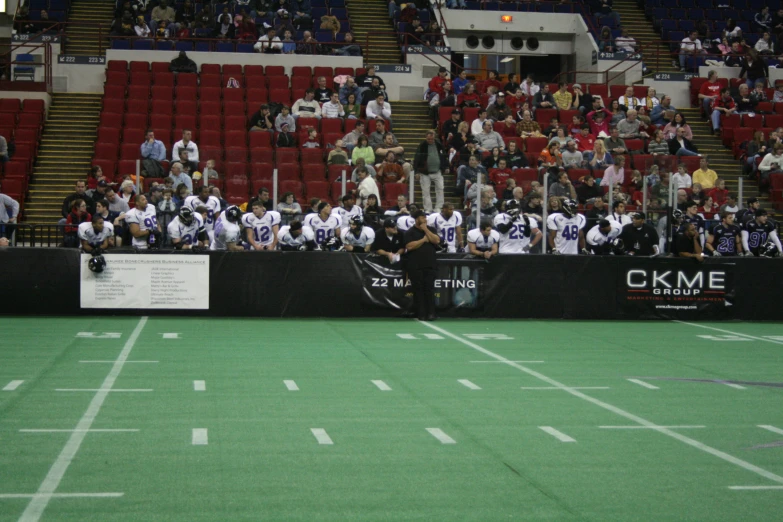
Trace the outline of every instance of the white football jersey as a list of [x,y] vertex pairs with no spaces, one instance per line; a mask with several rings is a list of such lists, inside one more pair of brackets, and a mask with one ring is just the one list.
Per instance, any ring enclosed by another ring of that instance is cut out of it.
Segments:
[[203,202],[197,195],[187,196],[184,202],[184,205],[190,207],[195,212],[197,207],[204,206],[207,208],[207,216],[204,223],[205,228],[208,232],[214,229],[215,222],[221,211],[220,201],[215,196],[209,196],[207,202]]
[[467,236],[467,242],[469,243],[475,244],[476,248],[481,251],[486,251],[491,250],[492,246],[500,242],[500,235],[498,231],[492,229],[489,236],[484,236],[479,228],[468,231]]
[[363,212],[361,207],[357,205],[353,205],[350,211],[338,206],[333,208],[331,214],[337,217],[338,220],[340,220],[340,228],[343,229],[349,228],[350,217],[351,218],[355,216],[361,217],[363,216]]
[[632,223],[631,217],[627,214],[622,214],[622,215],[612,212],[607,215],[606,219],[612,223],[618,223],[621,229],[624,226]]
[[562,254],[577,255],[579,252],[579,232],[586,226],[586,219],[584,215],[578,214],[570,218],[564,214],[556,213],[547,217],[547,229],[556,231],[554,243],[556,250]]
[[290,231],[290,226],[284,226],[279,228],[278,235],[278,244],[293,247],[299,247],[305,244],[306,242],[315,240],[315,235],[313,230],[311,227],[302,225],[301,233],[298,237],[294,238]]
[[609,221],[611,228],[607,236],[600,231],[600,226],[596,225],[586,234],[586,244],[594,246],[601,246],[613,240],[619,236],[622,231],[622,227],[615,221]]
[[[156,210],[155,206],[151,204],[148,204],[143,212],[137,208],[131,209],[125,216],[125,222],[129,225],[133,223],[138,224],[141,231],[157,229],[157,223]],[[148,249],[148,236],[144,236],[140,238],[132,237],[132,246],[141,249]]]
[[281,220],[281,216],[279,212],[275,211],[266,211],[264,215],[260,218],[256,217],[252,212],[244,214],[241,220],[244,228],[252,230],[254,240],[263,246],[271,245],[275,238],[274,226],[279,226]]
[[210,245],[210,250],[228,250],[228,243],[239,243],[241,234],[240,228],[237,223],[231,223],[221,215],[215,222],[214,235]]
[[448,247],[448,253],[456,253],[456,234],[457,228],[461,226],[463,220],[460,212],[454,212],[448,220],[443,217],[441,213],[432,214],[427,217],[427,225],[435,229],[438,234]]
[[400,231],[407,231],[415,225],[415,219],[408,215],[403,215],[397,219],[397,226]]
[[104,221],[103,229],[100,233],[96,233],[91,222],[87,222],[81,223],[78,227],[78,238],[85,241],[92,247],[99,247],[107,239],[113,237],[114,233],[113,224],[107,221]]
[[205,232],[205,227],[204,220],[200,214],[194,212],[193,216],[193,220],[190,225],[186,225],[180,221],[179,216],[176,216],[170,223],[167,228],[169,238],[173,240],[178,238],[182,244],[194,246],[198,243],[198,237],[201,232]]
[[[508,254],[525,254],[525,247],[529,246],[534,230],[538,230],[538,222],[532,218],[528,218],[530,230],[526,230],[526,226],[522,218],[518,217],[513,222],[513,226],[505,233],[499,233],[500,240],[499,243],[499,253]],[[497,215],[494,219],[494,224],[496,227],[501,224],[506,224],[511,222],[511,218],[508,214],[503,213]],[[525,237],[525,232],[529,232],[529,237]]]
[[311,228],[315,235],[315,242],[319,245],[323,244],[325,241],[334,236],[334,232],[336,228],[340,227],[340,220],[333,212],[325,221],[321,219],[320,214],[308,214],[305,218],[303,224]]
[[352,245],[353,247],[357,247],[363,250],[367,246],[373,244],[375,237],[375,232],[371,227],[364,226],[361,231],[360,235],[357,237],[351,232],[350,228],[343,229],[341,236],[341,239],[344,244]]

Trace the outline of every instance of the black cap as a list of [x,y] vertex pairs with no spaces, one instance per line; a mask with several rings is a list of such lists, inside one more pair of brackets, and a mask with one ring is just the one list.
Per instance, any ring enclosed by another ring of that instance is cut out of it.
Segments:
[[635,219],[641,220],[645,220],[646,218],[645,214],[642,212],[637,212],[633,214],[632,218]]
[[385,229],[386,228],[396,228],[397,226],[395,220],[391,218],[386,218],[388,219],[385,219],[383,224]]
[[452,116],[454,114],[461,114],[460,110],[456,108],[451,111]]
[[754,204],[759,202],[759,199],[756,197],[752,197],[747,200],[747,204],[750,205]]
[[107,187],[110,185],[105,181],[101,181],[96,185],[99,187]]
[[763,216],[767,216],[768,214],[767,210],[763,208],[760,208],[754,212],[754,214],[756,217]]

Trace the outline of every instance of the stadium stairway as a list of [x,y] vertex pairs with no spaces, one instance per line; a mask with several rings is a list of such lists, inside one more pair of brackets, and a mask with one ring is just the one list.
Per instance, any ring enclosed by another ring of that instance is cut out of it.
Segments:
[[[660,41],[661,37],[653,29],[652,23],[646,19],[644,9],[639,7],[635,0],[615,0],[613,4],[615,11],[619,13],[622,25],[643,49],[643,63],[653,72],[676,72],[680,69],[673,66],[668,47],[654,42]],[[661,58],[656,62],[655,52],[661,52]]]
[[[404,149],[406,159],[412,163],[417,149],[426,136],[426,131],[435,129],[429,114],[429,105],[423,101],[397,101],[392,103],[393,117],[393,132]],[[454,204],[456,208],[462,208],[462,202],[459,197],[455,197],[456,175],[452,173],[444,174],[444,182],[445,200]],[[415,183],[415,202],[421,205],[422,197],[420,185]],[[435,204],[433,187],[433,204]]]
[[40,223],[56,222],[61,216],[60,211],[63,199],[74,190],[75,181],[85,179],[91,163],[101,107],[102,94],[55,93],[49,109],[31,181],[26,209],[26,221]]
[[395,30],[388,16],[388,2],[384,0],[363,0],[359,2],[349,2],[348,7],[348,14],[357,42],[364,46],[366,42],[370,43],[365,49],[364,61],[368,64],[404,64],[401,54],[401,45],[391,32]]
[[[101,0],[73,0],[68,20],[64,54],[79,55],[104,55],[106,49],[110,46],[109,29],[113,21],[114,9],[114,3]],[[99,33],[97,24],[103,24],[104,29]]]

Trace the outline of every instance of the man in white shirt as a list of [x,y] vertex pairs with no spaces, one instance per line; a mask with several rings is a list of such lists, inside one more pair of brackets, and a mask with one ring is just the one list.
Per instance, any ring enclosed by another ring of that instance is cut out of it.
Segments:
[[180,161],[180,151],[184,150],[188,152],[188,156],[187,157],[189,162],[193,162],[197,164],[199,161],[199,150],[197,144],[191,140],[192,132],[188,129],[183,129],[182,134],[182,139],[175,143],[172,149],[172,162],[176,162]]
[[625,156],[617,156],[615,164],[608,167],[605,171],[601,181],[600,186],[612,187],[616,185],[622,185],[625,180],[624,166],[625,162]]
[[254,47],[257,52],[264,53],[281,53],[282,51],[283,45],[279,37],[276,36],[276,32],[274,28],[269,28],[266,34],[260,37]]
[[694,30],[695,31],[691,31],[690,35],[681,41],[680,49],[679,62],[681,70],[686,70],[686,62],[689,55],[701,54],[703,51],[702,45],[698,37],[698,32]]
[[618,99],[618,103],[628,109],[634,109],[641,104],[640,100],[634,96],[634,89],[631,85],[626,88],[625,94]]
[[305,97],[296,101],[291,110],[293,116],[297,121],[300,117],[321,119],[322,115],[320,104],[314,100],[314,89],[310,88],[305,91]]
[[358,193],[362,205],[364,205],[370,195],[375,195],[378,201],[381,201],[378,186],[375,180],[370,176],[366,167],[360,167],[356,170],[359,178]]
[[483,131],[483,126],[485,121],[487,121],[487,112],[485,108],[483,108],[479,111],[477,119],[473,120],[471,124],[471,134],[477,135]]
[[692,187],[692,177],[688,174],[686,164],[678,164],[678,172],[674,173],[671,178],[674,190],[685,189]]
[[628,35],[627,31],[624,27],[621,31],[621,35],[615,39],[615,44],[618,51],[629,53],[635,53],[636,42],[634,38]]
[[383,94],[379,94],[374,101],[369,102],[366,107],[366,114],[368,119],[374,119],[377,117],[381,117],[391,122],[391,108],[390,103],[386,102]]
[[[524,82],[522,83],[520,87],[525,95],[528,99],[532,99],[535,95],[541,89],[535,82],[532,75],[528,75]],[[476,134],[475,132],[472,134]]]
[[345,112],[342,105],[339,101],[339,95],[336,91],[331,94],[330,100],[322,105],[322,118],[341,118],[345,116]]

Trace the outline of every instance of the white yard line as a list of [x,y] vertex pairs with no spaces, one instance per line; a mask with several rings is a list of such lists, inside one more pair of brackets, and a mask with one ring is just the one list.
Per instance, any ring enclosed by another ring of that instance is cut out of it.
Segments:
[[124,496],[124,493],[110,493],[61,493],[45,494],[41,493],[31,494],[0,494],[0,499],[5,498],[9,499],[22,498],[28,498],[37,499],[46,497],[51,498],[116,498]]
[[[82,443],[87,435],[87,431],[74,431],[61,452],[51,467],[44,480],[39,487],[35,497],[33,497],[18,522],[35,522],[39,521],[60,483],[68,468],[78,452]],[[143,316],[129,337],[101,387],[91,401],[87,409],[77,424],[76,430],[89,430],[92,425],[108,395],[108,391],[112,389],[149,317]]]
[[208,445],[208,429],[202,428],[196,428],[192,430],[192,445]]
[[546,426],[541,426],[538,428],[556,438],[562,442],[576,442],[575,439],[567,435],[552,427]]
[[[557,386],[549,386],[547,387],[522,387],[519,389],[526,390],[563,390],[565,389]],[[611,389],[608,387],[568,387],[568,389],[575,390],[600,390]]]
[[438,428],[425,428],[429,433],[443,444],[456,444],[456,441],[440,429]]
[[[480,361],[470,361],[470,363],[505,363],[505,361],[487,360],[484,360]],[[512,362],[517,363],[536,364],[543,363],[546,361],[523,361],[515,360],[517,361],[510,361]]]
[[673,322],[701,328],[744,337],[750,339],[767,342],[775,344],[783,345],[783,341],[781,341],[759,337],[718,328],[713,327],[695,323],[685,322],[686,321],[673,320]]
[[[112,364],[116,361],[108,360],[80,360],[79,363],[105,363]],[[135,361],[126,361],[125,364],[138,363],[159,363],[159,361],[145,360],[137,360]]]
[[73,432],[98,433],[110,433],[133,432],[139,432],[139,429],[88,429],[84,430],[72,429],[20,429],[19,432],[24,433],[50,433]]
[[758,425],[758,427],[777,434],[783,435],[783,429],[781,429],[771,425]]
[[327,433],[325,429],[321,428],[311,428],[312,433],[320,445],[333,445],[333,441]]
[[204,380],[195,380],[193,381],[194,391],[206,391],[206,384]]
[[95,389],[55,389],[55,391],[60,392],[102,392],[106,393],[113,392],[151,392],[155,390],[151,389],[123,389],[101,388]]
[[637,425],[632,425],[628,426],[599,426],[600,429],[653,429],[657,428],[674,429],[692,429],[707,428],[703,425],[682,425],[662,426],[652,427]]
[[469,380],[465,379],[459,379],[458,382],[464,386],[472,390],[481,390],[481,387],[480,387]]
[[299,391],[299,388],[295,382],[296,381],[290,380],[285,380],[283,381],[286,387],[289,391]]
[[732,383],[724,382],[719,381],[720,383],[732,388],[741,390],[745,390],[747,388],[746,387],[736,384]]
[[653,385],[639,379],[630,379],[629,377],[628,381],[646,388],[656,390],[661,389],[658,387]]
[[24,383],[24,380],[12,380],[1,390],[6,391],[13,391],[17,389],[20,385]]
[[371,381],[379,390],[384,391],[392,391],[392,388],[382,380],[373,380]]
[[729,486],[728,489],[733,490],[783,490],[783,486]]
[[459,336],[451,333],[429,322],[419,322],[424,326],[449,337],[487,356],[491,357],[538,379],[563,390],[576,397],[631,421],[647,427],[690,446],[770,480],[779,484],[783,484],[783,476],[778,475],[691,438],[674,431],[658,425],[646,419],[603,401],[590,396],[532,369],[513,362],[497,354]]

